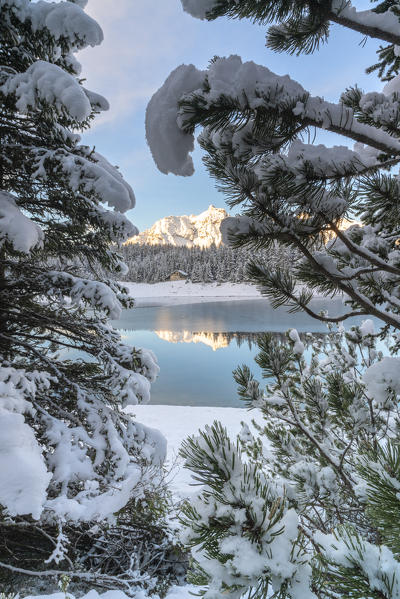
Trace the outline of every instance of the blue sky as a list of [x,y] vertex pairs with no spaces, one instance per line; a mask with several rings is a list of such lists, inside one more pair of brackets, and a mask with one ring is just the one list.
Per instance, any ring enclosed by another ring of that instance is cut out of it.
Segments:
[[[99,116],[91,131],[84,134],[84,142],[94,146],[114,164],[118,164],[124,176],[134,189],[137,200],[137,207],[128,214],[141,231],[163,216],[198,213],[207,208],[211,203],[218,207],[226,207],[223,195],[215,190],[214,184],[203,167],[200,149],[194,152],[195,175],[185,178],[162,174],[157,171],[145,141],[144,116],[147,103],[151,96],[161,85],[172,69],[183,63],[192,63],[203,69],[214,55],[225,56],[238,53],[245,60],[252,60],[281,75],[288,74],[313,93],[334,101],[347,86],[357,83],[366,91],[379,90],[382,86],[374,75],[365,76],[364,69],[374,62],[377,42],[370,40],[361,47],[362,36],[336,26],[332,27],[329,43],[312,56],[291,57],[285,54],[276,54],[265,48],[265,29],[249,22],[220,19],[211,23],[197,20],[184,13],[178,0],[90,0],[86,9],[102,26],[106,38],[100,47],[87,49],[79,55],[87,87],[106,96],[111,105],[110,111]],[[360,0],[353,3],[360,9],[371,8],[369,0]],[[338,139],[335,143],[344,143]]]

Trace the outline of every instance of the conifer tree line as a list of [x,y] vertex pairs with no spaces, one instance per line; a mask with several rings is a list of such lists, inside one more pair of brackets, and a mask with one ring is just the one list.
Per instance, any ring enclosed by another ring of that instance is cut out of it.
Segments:
[[[216,246],[212,244],[209,248],[187,247],[168,245],[125,244],[121,249],[121,254],[128,269],[127,275],[121,276],[119,280],[148,283],[154,283],[166,281],[173,272],[180,270],[187,274],[189,279],[194,283],[227,282],[241,283],[250,281],[250,277],[247,273],[247,265],[254,254],[243,248],[236,249],[226,245]],[[266,251],[260,250],[258,257],[264,264],[268,264],[271,269],[291,267],[298,257],[295,251],[283,250],[276,246]]]
[[[196,498],[185,504],[183,521],[185,542],[195,551],[192,575],[206,599],[229,597],[233,599],[398,599],[400,595],[400,405],[400,331],[400,235],[398,166],[400,162],[400,3],[396,0],[372,1],[370,10],[360,11],[347,0],[181,0],[184,9],[194,17],[211,21],[219,18],[248,19],[267,28],[266,43],[274,51],[300,55],[317,51],[335,32],[332,23],[377,40],[377,61],[367,68],[383,81],[379,91],[362,90],[354,83],[333,103],[311,93],[291,77],[276,75],[265,66],[243,61],[236,55],[213,58],[205,70],[183,64],[172,72],[148,104],[146,119],[147,139],[160,172],[188,176],[195,170],[190,154],[196,137],[205,154],[204,163],[230,206],[240,210],[240,216],[224,220],[224,241],[255,253],[247,273],[272,305],[303,311],[328,324],[329,335],[304,339],[292,328],[283,340],[267,335],[260,340],[256,361],[262,370],[262,380],[256,379],[248,365],[239,365],[234,374],[243,403],[254,412],[253,429],[244,426],[237,440],[230,438],[223,423],[216,422],[185,442],[181,452],[200,487]],[[255,256],[260,249],[267,250],[275,243],[299,251],[301,258],[293,268],[271,269]],[[313,310],[311,302],[315,290],[332,298],[338,291],[346,294],[341,316]],[[322,129],[338,136],[331,146],[311,143],[313,131]],[[355,216],[359,222],[342,232],[339,221]],[[321,235],[331,239],[323,248],[314,244]],[[364,317],[360,325],[349,327],[349,317]]]

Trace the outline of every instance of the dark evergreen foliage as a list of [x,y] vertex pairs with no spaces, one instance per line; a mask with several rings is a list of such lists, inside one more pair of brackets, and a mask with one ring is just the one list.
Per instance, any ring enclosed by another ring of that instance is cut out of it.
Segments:
[[[400,35],[383,29],[370,23],[364,23],[345,12],[341,14],[348,4],[346,0],[341,1],[335,0],[269,0],[265,1],[253,0],[243,0],[239,3],[234,0],[219,0],[207,14],[208,20],[213,20],[219,17],[224,16],[235,19],[249,19],[253,22],[263,25],[270,24],[265,44],[274,51],[287,52],[292,54],[311,53],[317,50],[321,43],[326,43],[329,37],[331,23],[336,23],[360,33],[367,37],[374,37],[388,43],[377,50],[378,62],[367,69],[368,73],[377,70],[380,76],[390,80],[398,72],[400,65],[400,59],[396,51],[396,46],[400,44]],[[382,14],[391,9],[395,15],[400,15],[400,9],[396,0],[371,0],[373,10],[378,14]]]

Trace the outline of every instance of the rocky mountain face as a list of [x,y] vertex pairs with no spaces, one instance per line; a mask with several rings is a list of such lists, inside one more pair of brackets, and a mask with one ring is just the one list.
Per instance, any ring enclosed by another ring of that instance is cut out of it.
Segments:
[[[167,216],[157,221],[149,228],[135,236],[127,240],[125,244],[168,245],[177,246],[207,248],[214,244],[218,247],[221,245],[221,237],[220,226],[222,221],[229,216],[226,210],[210,205],[207,210],[197,215]],[[356,221],[349,221],[345,218],[341,224],[340,228],[344,230],[354,224],[361,224]],[[325,242],[330,241],[333,237],[331,234],[324,237]]]
[[220,224],[225,218],[229,216],[225,210],[210,205],[207,210],[198,215],[168,216],[157,221],[150,227],[136,236],[129,239],[126,243],[130,244],[167,245],[207,248],[213,244],[220,247],[221,241]]

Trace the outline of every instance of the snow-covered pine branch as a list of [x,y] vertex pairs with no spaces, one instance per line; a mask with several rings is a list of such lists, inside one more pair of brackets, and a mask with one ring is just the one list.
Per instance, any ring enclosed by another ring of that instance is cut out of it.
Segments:
[[[184,510],[185,541],[194,548],[195,574],[198,584],[209,585],[205,596],[213,598],[223,593],[235,599],[248,593],[256,598],[279,592],[290,599],[330,596],[331,591],[344,598],[355,592],[393,599],[398,595],[399,578],[398,549],[398,525],[393,516],[398,508],[398,404],[396,396],[400,388],[398,379],[399,357],[383,357],[377,349],[377,338],[372,321],[368,320],[359,327],[315,339],[309,334],[301,338],[296,330],[289,331],[286,340],[279,340],[270,335],[260,339],[257,362],[264,372],[266,387],[255,379],[249,368],[241,367],[234,372],[239,395],[249,408],[260,410],[264,418],[253,421],[255,434],[244,424],[235,446],[219,422],[184,443],[181,453],[200,486],[199,495]],[[293,526],[286,526],[289,513]]]
[[[182,65],[172,72],[158,92],[152,98],[147,108],[146,123],[147,140],[158,168],[165,173],[171,172],[178,175],[191,175],[193,167],[189,153],[193,150],[195,126],[203,126],[209,132],[215,145],[232,144],[234,152],[238,157],[246,150],[254,156],[262,155],[272,150],[284,149],[294,137],[311,126],[332,131],[343,136],[367,145],[385,155],[399,157],[400,145],[396,138],[374,127],[358,121],[352,109],[343,103],[335,104],[326,101],[319,97],[313,97],[299,84],[288,76],[278,76],[265,67],[249,62],[243,63],[238,55],[227,58],[215,58],[206,71],[199,71],[192,65]],[[397,93],[391,91],[387,98],[383,98],[387,104],[397,107]],[[373,154],[365,157],[368,167],[373,163]],[[218,131],[223,132],[221,139],[218,138]],[[363,164],[362,157],[357,157],[359,163]],[[260,129],[268,123],[268,130]],[[305,156],[312,163],[312,156]],[[341,161],[349,162],[344,156]]]
[[368,70],[379,69],[381,75],[386,70],[390,79],[399,67],[398,47],[400,43],[399,22],[399,4],[397,0],[374,0],[376,6],[370,10],[358,11],[350,0],[325,0],[316,3],[309,0],[242,0],[238,2],[234,0],[181,0],[183,9],[195,18],[212,20],[225,16],[238,19],[248,19],[261,25],[270,24],[267,34],[267,46],[276,51],[294,53],[310,53],[318,49],[319,45],[327,42],[330,32],[330,22],[335,23],[366,36],[387,42],[388,46],[380,47],[378,51],[379,62]]
[[215,422],[197,437],[193,437],[184,442],[181,452],[186,461],[186,466],[193,471],[197,483],[204,483],[200,496],[184,506],[182,521],[186,529],[184,539],[187,544],[194,547],[195,569],[198,584],[211,584],[203,596],[207,599],[217,599],[223,594],[239,599],[252,589],[257,589],[257,596],[266,597],[274,589],[289,588],[293,599],[315,599],[315,595],[309,591],[310,568],[304,565],[307,556],[303,553],[301,536],[298,529],[298,515],[281,496],[277,496],[276,485],[255,466],[244,461],[240,448],[229,440],[227,433],[220,423]]

